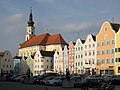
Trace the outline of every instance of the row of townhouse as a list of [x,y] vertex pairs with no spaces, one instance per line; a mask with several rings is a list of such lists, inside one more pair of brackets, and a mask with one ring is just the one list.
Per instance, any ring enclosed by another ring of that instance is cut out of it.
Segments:
[[[77,73],[80,74],[84,74],[84,73],[89,71],[89,70],[91,71],[96,68],[96,40],[95,36],[94,36],[91,34],[89,34],[86,39],[86,41],[79,39],[77,39],[76,43],[72,41],[70,43],[68,47],[66,45],[63,50],[58,52],[56,51],[54,55],[54,71],[59,72],[57,73],[63,72],[61,73],[65,73],[65,71],[68,67],[71,74]],[[64,55],[59,54],[61,53]],[[63,62],[60,62],[61,61]],[[61,67],[62,66],[64,67]]]
[[[111,75],[115,74],[116,75],[120,75],[120,24],[111,23],[107,21],[105,21],[102,25],[98,34],[95,36],[91,34],[88,35],[85,41],[78,38],[76,42],[71,41],[68,48],[61,49],[62,51],[57,52],[57,51],[55,52],[54,57],[54,71],[59,72],[63,71],[61,72],[65,73],[65,69],[69,68],[70,72],[73,73],[83,74],[87,72],[91,74],[106,74]],[[62,64],[60,64],[60,61],[63,61]],[[59,54],[62,53],[63,55]],[[62,65],[63,67],[60,66]]]
[[71,74],[75,73],[82,74],[86,73],[93,74],[116,74],[116,75],[120,74],[120,46],[119,39],[120,29],[119,31],[120,24],[111,23],[107,21],[104,22],[101,27],[99,33],[95,36],[91,34],[88,35],[85,41],[78,38],[76,42],[71,41],[69,44],[69,46],[60,34],[51,35],[48,33],[41,34],[37,36],[35,34],[35,29],[32,15],[32,11],[30,11],[29,19],[27,28],[26,33],[26,37],[25,42],[21,43],[19,49],[19,54],[17,58],[21,59],[20,60],[20,73],[27,73],[27,71],[30,71],[33,75],[37,75],[42,73],[43,71],[50,70],[54,70],[54,71],[59,73],[64,74],[66,73],[66,69],[69,68]]

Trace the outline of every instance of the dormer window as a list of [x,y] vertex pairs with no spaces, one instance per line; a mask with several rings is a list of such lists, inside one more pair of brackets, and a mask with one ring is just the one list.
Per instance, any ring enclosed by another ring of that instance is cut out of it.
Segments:
[[104,30],[107,31],[107,27],[105,27]]

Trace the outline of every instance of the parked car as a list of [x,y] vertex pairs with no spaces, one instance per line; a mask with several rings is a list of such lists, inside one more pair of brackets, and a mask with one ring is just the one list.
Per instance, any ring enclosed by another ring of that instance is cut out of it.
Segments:
[[76,87],[76,83],[79,82],[84,79],[84,77],[78,76],[74,76],[69,79],[74,82],[74,87]]
[[55,76],[49,76],[44,79],[39,81],[40,84],[46,84],[48,80],[52,80]]
[[38,77],[34,79],[34,83],[37,84],[39,84],[40,80],[42,80],[48,77],[48,75],[40,75],[42,76],[38,76]]
[[25,84],[33,84],[34,83],[34,79],[38,78],[36,77],[38,76],[32,76],[30,77],[26,77],[22,79],[24,80],[20,81]]
[[94,78],[86,78],[81,81],[76,83],[76,87],[98,87],[99,85],[102,81],[98,79]]
[[54,78],[51,80],[49,80],[45,83],[48,85],[56,85],[54,86],[60,85],[61,86],[64,79],[67,79],[64,77],[58,76]]
[[20,75],[14,78],[13,81],[20,82],[22,78],[24,78],[28,76],[25,74],[21,75]]
[[114,75],[110,77],[112,78],[107,81],[109,84],[116,85],[120,85],[120,77],[116,75]]

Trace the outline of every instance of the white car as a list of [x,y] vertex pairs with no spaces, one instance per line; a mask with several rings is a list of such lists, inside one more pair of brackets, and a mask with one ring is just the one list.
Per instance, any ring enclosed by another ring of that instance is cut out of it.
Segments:
[[48,80],[46,84],[49,85],[62,85],[63,80],[67,78],[64,77],[58,76],[52,79],[53,80]]

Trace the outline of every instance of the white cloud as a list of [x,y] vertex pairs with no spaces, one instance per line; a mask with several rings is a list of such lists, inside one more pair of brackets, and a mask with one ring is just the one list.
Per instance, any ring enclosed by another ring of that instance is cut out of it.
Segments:
[[41,2],[48,3],[52,3],[56,0],[34,0],[37,2],[43,3]]
[[74,23],[70,23],[68,24],[67,24],[59,28],[60,30],[66,32],[70,32],[74,30],[74,31],[78,31],[85,30],[93,28],[97,26],[97,24],[93,23],[79,23],[75,24],[77,23],[72,24]]
[[18,27],[19,29],[24,19],[23,18],[23,14],[14,14],[12,15],[8,17],[7,16],[5,20],[2,20],[4,21],[0,24],[3,25],[0,27],[4,27],[3,28],[6,33],[10,33],[10,32],[18,30]]

